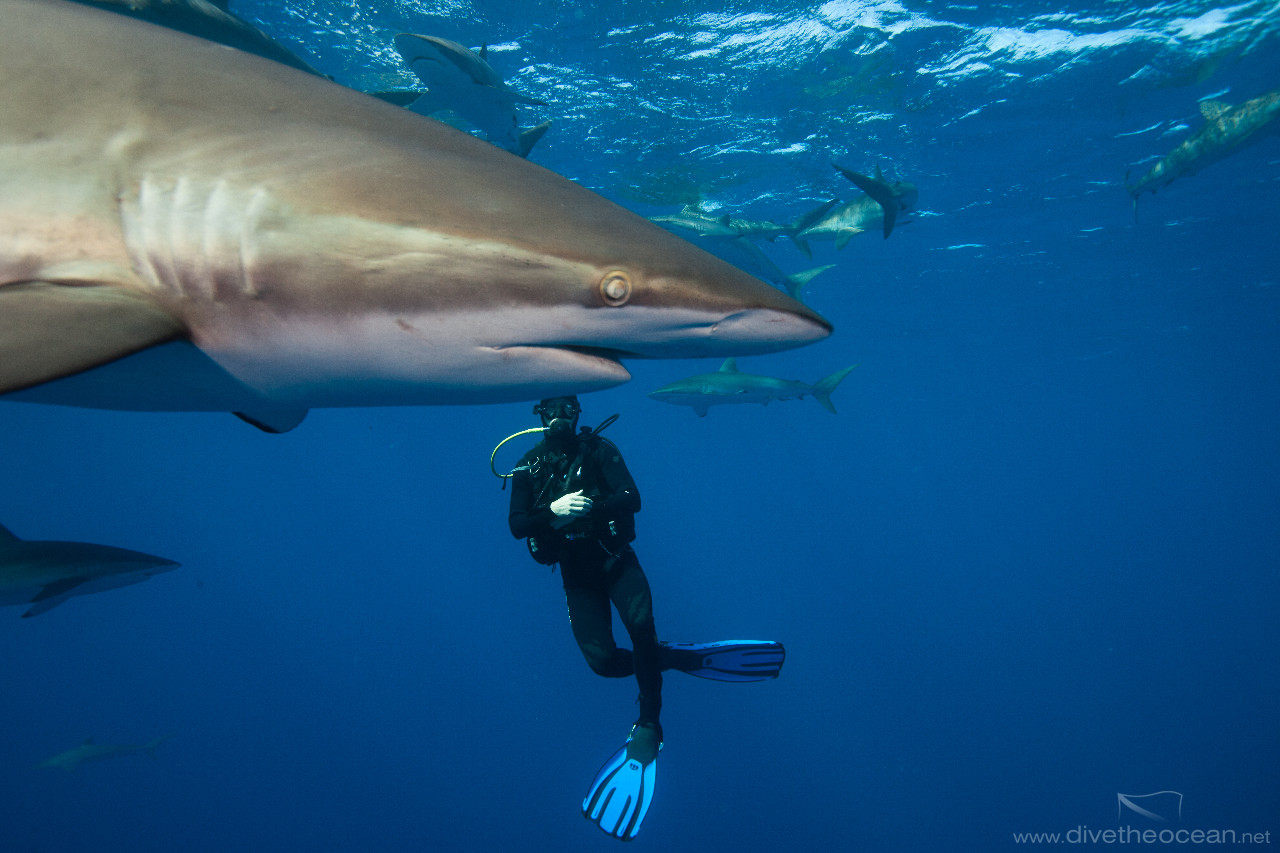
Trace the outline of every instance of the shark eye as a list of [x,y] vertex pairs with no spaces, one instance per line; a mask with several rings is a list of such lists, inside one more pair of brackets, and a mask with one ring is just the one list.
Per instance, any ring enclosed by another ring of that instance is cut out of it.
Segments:
[[599,287],[600,295],[607,306],[618,307],[626,304],[630,297],[632,288],[631,280],[627,274],[621,271],[611,271],[601,281]]

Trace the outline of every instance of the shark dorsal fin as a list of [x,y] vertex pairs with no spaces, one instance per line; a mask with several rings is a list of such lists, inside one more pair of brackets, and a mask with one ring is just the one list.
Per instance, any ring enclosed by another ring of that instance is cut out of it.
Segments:
[[736,358],[731,357],[726,359],[719,369],[719,372],[724,372],[735,373],[739,372],[736,362]]
[[0,544],[22,541],[18,537],[2,525],[0,525]]
[[1206,121],[1213,121],[1218,119],[1224,114],[1230,111],[1231,107],[1229,104],[1216,100],[1206,100],[1199,103],[1201,115]]

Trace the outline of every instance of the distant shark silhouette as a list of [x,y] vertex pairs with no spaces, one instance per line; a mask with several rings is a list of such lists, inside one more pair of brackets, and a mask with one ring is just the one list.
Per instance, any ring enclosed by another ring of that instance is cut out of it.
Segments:
[[1280,88],[1234,107],[1216,100],[1200,102],[1200,111],[1206,123],[1190,137],[1162,158],[1137,182],[1126,187],[1134,200],[1135,212],[1138,197],[1144,192],[1155,192],[1181,177],[1193,175],[1202,169],[1254,143],[1277,130],[1276,118],[1280,113]]
[[110,546],[80,542],[22,540],[0,524],[0,605],[33,605],[22,615],[25,619],[46,612],[74,596],[89,594],[142,582],[157,574],[177,568],[180,564],[162,557]]
[[94,744],[92,738],[88,738],[80,745],[57,754],[39,763],[36,767],[56,769],[71,772],[83,764],[113,758],[144,753],[155,759],[155,749],[173,735],[171,733],[156,738],[145,744],[138,745],[126,744]]
[[699,417],[705,417],[711,405],[743,403],[757,403],[765,405],[774,400],[800,399],[810,395],[830,413],[837,413],[829,396],[839,383],[858,365],[854,365],[835,372],[811,385],[806,383],[740,372],[733,357],[725,360],[717,372],[697,375],[678,380],[648,394],[653,399],[672,404],[691,406]]

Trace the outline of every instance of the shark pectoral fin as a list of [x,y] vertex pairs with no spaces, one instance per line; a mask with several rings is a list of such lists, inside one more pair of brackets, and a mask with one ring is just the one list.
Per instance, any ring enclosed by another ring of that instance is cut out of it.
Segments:
[[52,609],[66,600],[70,592],[80,585],[86,582],[87,578],[77,577],[63,579],[44,586],[38,594],[31,599],[32,607],[22,614],[22,618],[28,618],[39,615]]
[[0,394],[71,375],[183,336],[183,327],[165,312],[128,293],[105,286],[66,286],[43,281],[0,286]]
[[836,250],[840,250],[844,248],[852,237],[861,232],[861,229],[849,228],[837,232],[834,241]]
[[42,602],[54,597],[60,596],[80,585],[84,583],[87,579],[83,577],[71,577],[62,579],[46,585],[42,589],[38,594],[31,599],[32,603]]
[[309,410],[305,408],[263,407],[249,412],[241,411],[232,412],[236,417],[266,433],[279,434],[290,431],[300,424],[307,414]]

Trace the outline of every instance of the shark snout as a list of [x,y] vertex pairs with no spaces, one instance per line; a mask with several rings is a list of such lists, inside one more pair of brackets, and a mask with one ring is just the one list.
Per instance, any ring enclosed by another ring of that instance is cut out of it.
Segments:
[[818,314],[811,312],[802,313],[773,309],[756,309],[737,312],[726,317],[714,326],[711,332],[713,338],[722,341],[734,349],[755,344],[763,347],[762,352],[813,343],[826,337],[832,332],[832,325]]

